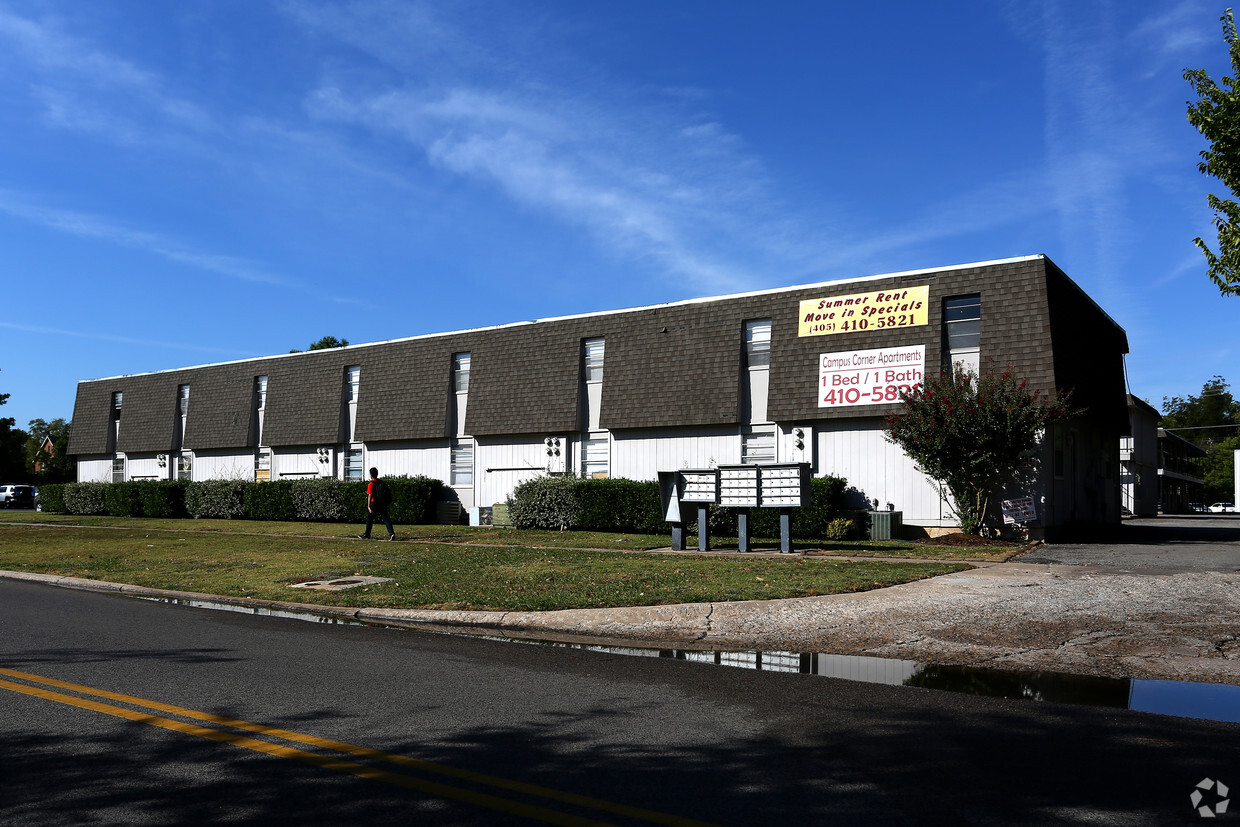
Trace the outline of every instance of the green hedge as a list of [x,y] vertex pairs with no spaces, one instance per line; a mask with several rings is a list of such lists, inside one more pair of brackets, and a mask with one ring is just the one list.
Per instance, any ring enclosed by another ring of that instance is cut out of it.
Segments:
[[142,481],[137,483],[142,516],[156,518],[182,518],[188,516],[186,505],[187,482],[179,481]]
[[[132,481],[117,483],[74,483],[40,487],[40,503],[45,512],[78,515],[107,515],[127,517],[185,517],[293,521],[365,522],[366,516],[366,482],[347,482],[329,478],[260,482],[217,480],[193,482],[173,481]],[[430,522],[435,519],[435,504],[442,494],[443,482],[426,477],[394,477],[383,479],[392,489],[392,504],[388,512],[394,523],[411,524]]]
[[65,501],[64,494],[68,484],[47,484],[39,487],[39,506],[42,511],[50,513],[63,514],[68,513]]
[[636,481],[625,479],[576,479],[574,488],[578,509],[575,529],[586,530],[657,534],[669,529],[663,517],[658,483]]
[[[185,501],[187,484],[179,481],[164,481],[143,480],[104,484],[91,484],[103,486],[102,500],[104,513],[112,516],[129,517],[153,517],[162,518],[187,516]],[[92,511],[74,510],[70,513],[99,513]]]
[[247,485],[243,492],[243,505],[246,518],[254,520],[291,521],[296,520],[296,511],[293,498],[293,487],[297,484],[290,480],[279,480]]
[[108,483],[90,482],[86,483],[72,483],[65,486],[63,497],[67,513],[74,515],[100,515],[105,513],[104,497]]
[[186,508],[189,515],[195,518],[210,518],[237,519],[245,517],[244,492],[246,487],[265,483],[257,483],[229,480],[191,481],[186,488]]
[[[568,529],[658,534],[671,529],[663,517],[658,483],[616,479],[599,480],[560,476],[540,476],[519,485],[507,502],[512,523],[519,528]],[[811,501],[808,506],[792,509],[791,532],[794,537],[836,539],[846,527],[836,522],[843,506],[846,479],[828,476],[811,479]],[[751,510],[750,534],[756,537],[779,537],[779,509],[758,508]],[[736,509],[709,506],[710,532],[722,536],[736,536],[738,532]],[[685,521],[694,526],[695,518],[687,517]]]

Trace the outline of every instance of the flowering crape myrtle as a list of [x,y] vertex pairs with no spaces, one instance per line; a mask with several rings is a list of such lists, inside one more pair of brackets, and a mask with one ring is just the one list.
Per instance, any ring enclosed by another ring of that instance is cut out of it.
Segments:
[[990,498],[1037,460],[1030,455],[1048,423],[1072,415],[1067,394],[1049,397],[1032,389],[1009,368],[1003,372],[978,375],[958,364],[952,371],[929,377],[909,392],[900,391],[905,411],[887,418],[887,439],[901,447],[927,475],[943,484],[950,493],[964,533],[980,534],[992,520]]

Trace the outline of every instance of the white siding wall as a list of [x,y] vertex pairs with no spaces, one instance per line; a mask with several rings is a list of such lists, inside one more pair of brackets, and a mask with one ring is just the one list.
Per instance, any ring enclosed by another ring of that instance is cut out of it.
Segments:
[[738,464],[740,460],[740,437],[737,428],[721,429],[680,429],[625,431],[612,431],[612,477],[640,480],[656,480],[658,472],[688,468],[702,468],[722,464]]
[[[861,499],[878,500],[881,509],[891,502],[908,524],[931,527],[957,524],[949,508],[940,500],[938,486],[917,470],[899,448],[885,440],[882,420],[859,418],[805,424],[806,448],[801,461],[812,461],[814,474],[843,476],[854,490],[849,507],[865,507]],[[610,475],[615,478],[655,480],[659,471],[740,463],[741,440],[738,426],[726,427],[628,430],[612,433]],[[547,472],[543,434],[475,441],[473,486],[453,489],[464,507],[503,502],[518,484]],[[437,440],[379,443],[365,449],[364,468],[377,467],[383,476],[426,476],[450,483],[450,440]],[[330,463],[320,463],[317,446],[272,451],[272,479],[335,475],[337,459],[333,450]],[[253,479],[253,454],[249,449],[239,452],[195,452],[194,479]],[[80,457],[79,480],[108,482],[111,478],[111,457]],[[1043,519],[1055,519],[1057,486],[1045,477],[1036,489],[1017,493],[1033,493]],[[173,474],[170,468],[159,469],[154,455],[128,457],[129,477],[155,476],[164,480]],[[582,444],[578,434],[568,439],[566,465],[574,474],[580,471]],[[791,426],[782,425],[777,429],[780,461],[793,461]],[[1078,431],[1077,451],[1085,451],[1088,435]],[[1050,467],[1051,445],[1041,447],[1046,468]]]
[[[543,437],[539,436],[511,437],[506,442],[495,442],[476,440],[475,453],[475,473],[474,504],[486,506],[505,501],[517,485],[545,473],[547,462]],[[569,463],[566,467],[573,467],[569,456]],[[571,450],[570,446],[564,446],[564,450]]]
[[368,476],[370,467],[378,468],[381,476],[424,476],[448,481],[450,466],[450,453],[448,440],[433,441],[376,443],[367,447],[364,456],[364,474]]
[[111,482],[112,459],[109,455],[101,457],[79,457],[77,467],[77,481],[82,482]]
[[148,479],[163,480],[169,479],[169,470],[168,465],[176,461],[171,458],[167,461],[164,467],[160,467],[156,455],[143,455],[127,454],[127,479],[132,480]]
[[[196,451],[193,455],[192,479],[196,481],[220,479],[235,480],[254,480],[254,454],[248,450],[242,453],[236,452],[208,452]],[[171,457],[169,462],[175,462],[175,457]]]
[[[333,476],[334,462],[320,463],[317,447],[303,447],[301,448],[289,448],[273,449],[271,479],[291,479],[300,477],[323,476]],[[205,472],[200,477],[196,471],[196,479],[209,479]]]
[[914,468],[913,463],[899,447],[886,441],[882,420],[838,420],[817,423],[815,434],[818,444],[818,475],[842,476],[858,493],[846,504],[850,507],[863,507],[859,496],[871,501],[879,499],[879,509],[886,509],[888,502],[903,513],[903,522],[924,526],[951,526],[957,524],[947,506],[940,501],[938,484]]

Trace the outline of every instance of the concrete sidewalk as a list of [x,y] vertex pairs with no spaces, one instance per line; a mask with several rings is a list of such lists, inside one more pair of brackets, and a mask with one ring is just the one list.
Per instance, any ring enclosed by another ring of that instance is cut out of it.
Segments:
[[1240,684],[1240,573],[1181,570],[1142,573],[1076,565],[1018,562],[984,565],[976,569],[868,592],[793,599],[543,612],[480,612],[345,608],[279,601],[264,601],[159,590],[69,577],[0,571],[2,577],[129,595],[222,603],[246,608],[312,612],[362,622],[399,625],[434,631],[666,648],[785,651],[879,656],[946,664],[1138,678],[1184,680]]

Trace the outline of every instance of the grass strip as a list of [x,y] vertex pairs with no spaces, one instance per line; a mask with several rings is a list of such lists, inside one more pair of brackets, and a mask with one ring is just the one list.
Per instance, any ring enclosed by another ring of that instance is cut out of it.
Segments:
[[[396,525],[399,538],[404,541],[524,548],[639,550],[666,549],[670,544],[670,531],[660,535],[575,531],[520,530],[455,525]],[[171,519],[60,515],[29,511],[0,512],[0,524],[111,527],[162,532],[208,532],[335,539],[354,538],[363,526],[352,524],[206,519]],[[941,546],[899,541],[850,541],[794,540],[795,550],[856,557],[897,557],[914,559],[994,562],[1006,559],[1015,552],[1012,548]],[[727,550],[737,546],[736,537],[712,536],[712,548]],[[754,550],[779,550],[779,538],[755,538]],[[696,534],[687,538],[690,549],[697,546]],[[381,525],[376,536],[384,534]]]
[[[967,565],[935,562],[841,561],[825,558],[735,558],[500,546],[467,546],[444,543],[352,541],[329,537],[153,530],[143,525],[102,530],[98,528],[0,524],[0,568],[80,577],[152,587],[212,594],[343,606],[480,610],[546,610],[785,598],[863,591],[966,569]],[[360,575],[394,578],[394,582],[334,593],[288,588],[293,582]]]

